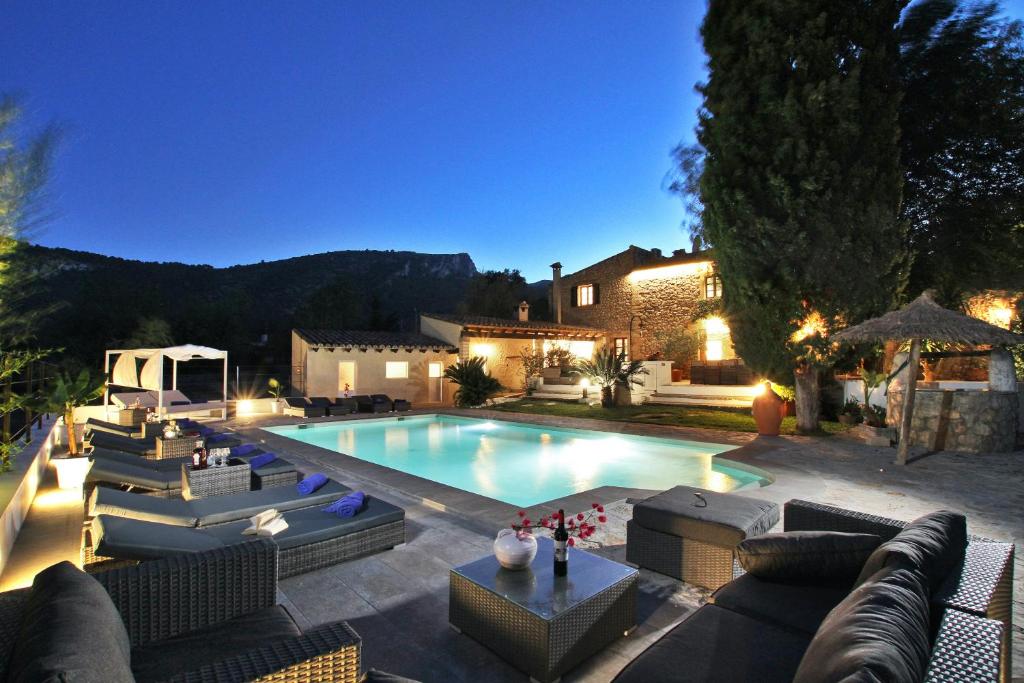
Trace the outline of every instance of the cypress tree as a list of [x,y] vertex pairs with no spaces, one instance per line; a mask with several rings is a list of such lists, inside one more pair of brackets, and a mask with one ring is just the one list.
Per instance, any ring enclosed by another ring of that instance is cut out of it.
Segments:
[[901,287],[905,230],[898,218],[902,181],[898,150],[898,40],[894,29],[904,2],[900,0],[711,0],[701,29],[710,75],[699,89],[704,98],[696,132],[706,154],[700,181],[702,233],[714,248],[725,287],[723,301],[737,352],[757,372],[780,380],[791,372],[797,388],[798,429],[817,430],[819,413],[818,378],[820,368],[831,362],[827,331],[886,310]]

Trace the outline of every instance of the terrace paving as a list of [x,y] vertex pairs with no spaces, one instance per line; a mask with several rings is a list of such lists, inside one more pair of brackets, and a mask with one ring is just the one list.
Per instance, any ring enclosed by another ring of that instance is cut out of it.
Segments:
[[[268,434],[259,426],[300,422],[294,418],[239,418],[228,425],[258,441],[262,439],[306,472],[318,471],[407,509],[407,544],[390,551],[281,581],[279,599],[304,626],[344,619],[363,637],[364,664],[425,681],[524,681],[525,676],[467,636],[457,634],[447,626],[448,569],[490,553],[495,531],[509,522],[515,507],[421,480],[333,452]],[[748,434],[487,411],[444,411],[493,419],[735,444],[739,447],[724,457],[768,470],[777,480],[768,487],[742,490],[738,494],[779,502],[796,497],[907,520],[941,507],[966,513],[972,533],[1017,543],[1024,541],[1024,453],[977,455],[946,453],[932,455],[902,468],[892,465],[893,450],[868,447],[842,437],[758,437]],[[691,613],[706,599],[706,592],[642,569],[639,579],[638,629],[565,676],[564,681],[607,681],[654,640]],[[77,561],[75,538],[82,514],[78,501],[56,499],[51,486],[42,489],[15,546],[1,582],[8,588],[29,582],[31,566],[42,567],[61,558]],[[567,510],[584,509],[593,498],[609,504],[610,521],[599,538],[604,546],[594,551],[617,560],[624,559],[623,528],[632,508],[624,499],[646,496],[653,492],[607,487],[562,501]],[[1024,564],[1018,552],[1015,569],[1013,658],[1016,676],[1024,676]]]
[[[468,638],[447,629],[447,568],[489,554],[494,533],[513,518],[515,507],[470,494],[452,497],[451,489],[329,451],[253,430],[253,421],[237,421],[236,428],[287,452],[301,467],[321,471],[407,508],[409,523],[408,545],[380,555],[282,582],[282,590],[293,608],[315,623],[344,617],[363,636],[367,665],[430,681],[524,680],[522,675]],[[751,434],[477,410],[444,410],[452,414],[557,426],[735,444],[739,448],[721,456],[769,471],[776,479],[771,485],[737,493],[780,503],[797,498],[908,520],[942,507],[966,513],[971,533],[1021,544],[1024,538],[1024,453],[973,455],[939,452],[902,467],[892,464],[895,450],[869,447],[845,437],[757,437]],[[566,681],[607,681],[630,659],[701,604],[705,593],[648,571],[641,571],[638,631],[564,677]],[[1024,560],[1018,552],[1015,566],[1013,657],[1015,675],[1024,677]],[[569,510],[585,509],[592,498],[604,503],[649,495],[653,492],[607,487],[560,502]],[[624,559],[623,539],[613,532],[606,546],[596,551],[614,559]],[[337,588],[337,597],[318,586],[318,576]],[[296,422],[278,418],[261,424]]]

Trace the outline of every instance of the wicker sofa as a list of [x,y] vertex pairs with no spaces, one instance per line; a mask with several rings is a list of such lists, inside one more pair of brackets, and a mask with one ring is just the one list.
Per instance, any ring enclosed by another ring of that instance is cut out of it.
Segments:
[[[969,536],[961,558],[949,572],[936,578],[933,564],[929,570],[903,565],[886,566],[851,593],[853,587],[770,580],[744,573],[715,592],[711,602],[673,629],[627,666],[615,680],[619,683],[638,683],[651,680],[686,682],[729,680],[788,681],[822,680],[819,667],[846,660],[848,648],[855,643],[853,658],[862,657],[871,644],[851,637],[842,618],[869,619],[874,623],[903,624],[894,613],[889,585],[872,595],[878,584],[924,573],[918,608],[926,614],[907,638],[928,647],[925,681],[1009,681],[1010,671],[1011,604],[1014,545]],[[877,535],[883,542],[894,539],[908,523],[793,499],[784,506],[785,531],[830,531]],[[875,639],[873,652],[909,649],[901,639],[904,631],[896,630],[895,640]]]
[[283,682],[328,681],[355,683],[360,675],[361,639],[345,622],[328,623],[303,632],[277,602],[278,552],[272,541],[262,541],[159,560],[85,576],[66,561],[43,572],[36,579],[36,587],[0,593],[0,624],[3,634],[0,677],[6,680],[160,681],[225,682],[262,680]]

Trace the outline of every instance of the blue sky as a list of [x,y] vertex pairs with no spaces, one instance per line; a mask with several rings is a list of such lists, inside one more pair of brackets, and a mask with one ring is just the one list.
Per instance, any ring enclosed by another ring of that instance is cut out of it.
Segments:
[[[394,249],[440,253],[468,251],[480,268],[518,267],[531,280],[549,276],[548,264],[559,259],[569,272],[634,244],[667,250],[688,245],[681,204],[662,189],[671,147],[691,137],[704,61],[697,32],[705,4],[699,0],[565,3],[373,2],[68,2],[5,0],[4,19],[12,28],[0,43],[0,91],[20,93],[32,124],[56,121],[65,129],[50,190],[51,219],[38,242],[132,258],[230,265],[340,249]],[[1018,15],[1023,0],[1010,3]]]

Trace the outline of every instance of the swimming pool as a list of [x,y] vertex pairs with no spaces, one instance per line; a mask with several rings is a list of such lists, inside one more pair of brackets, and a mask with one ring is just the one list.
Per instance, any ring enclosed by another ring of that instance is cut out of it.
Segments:
[[416,416],[270,427],[266,431],[518,506],[529,506],[603,486],[661,490],[681,484],[722,491],[763,483],[762,476],[717,461],[713,456],[733,449],[730,445],[647,437],[441,415]]

